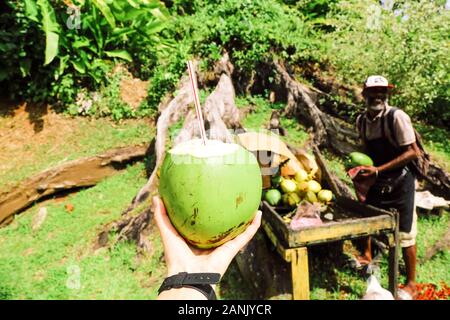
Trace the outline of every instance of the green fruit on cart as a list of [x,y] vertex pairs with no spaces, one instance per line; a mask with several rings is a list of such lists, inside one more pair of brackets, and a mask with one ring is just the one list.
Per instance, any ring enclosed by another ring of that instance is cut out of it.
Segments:
[[293,180],[289,179],[283,179],[283,180],[280,185],[281,188],[284,193],[290,193],[295,192],[297,188],[297,184]]
[[299,169],[296,173],[295,176],[295,180],[300,183],[301,182],[306,181],[309,177],[308,178],[308,173],[304,170],[303,169]]
[[312,191],[308,191],[306,194],[305,199],[309,202],[311,203],[318,202],[318,200],[316,194]]
[[310,180],[309,182],[308,180],[308,191],[313,191],[311,192],[317,193],[322,189],[321,184],[314,180]]
[[331,201],[333,197],[333,194],[331,190],[323,189],[317,194],[317,196],[318,200],[325,203]]
[[295,193],[289,193],[288,196],[288,205],[294,207],[292,206],[296,206],[301,200],[299,196]]
[[265,194],[265,200],[272,206],[276,206],[278,205],[280,201],[282,196],[280,191],[276,189],[269,189]]
[[277,188],[281,185],[280,184],[283,180],[282,176],[278,175],[274,176],[272,176],[271,181],[271,185],[273,188]]

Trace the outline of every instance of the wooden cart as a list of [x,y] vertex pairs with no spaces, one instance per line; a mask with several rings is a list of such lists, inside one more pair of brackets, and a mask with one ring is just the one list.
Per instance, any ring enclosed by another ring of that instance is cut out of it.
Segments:
[[347,197],[339,195],[337,188],[324,164],[319,152],[315,149],[316,159],[322,171],[324,183],[328,185],[337,196],[333,207],[335,214],[333,221],[327,222],[320,226],[308,227],[295,232],[283,220],[279,213],[264,200],[261,205],[263,213],[262,226],[271,241],[283,259],[291,264],[293,295],[293,300],[305,300],[309,298],[308,246],[343,240],[383,234],[387,236],[389,248],[389,289],[396,297],[397,289],[398,257],[398,214],[360,203]]
[[285,261],[291,263],[292,273],[293,300],[309,300],[308,246],[348,239],[353,239],[371,235],[387,234],[389,242],[389,290],[396,296],[398,264],[398,243],[397,214],[382,210],[374,207],[362,205],[350,199],[337,198],[336,205],[353,213],[355,217],[326,223],[321,226],[305,228],[294,232],[282,219],[275,209],[264,201],[262,205],[263,216],[262,225],[269,238]]

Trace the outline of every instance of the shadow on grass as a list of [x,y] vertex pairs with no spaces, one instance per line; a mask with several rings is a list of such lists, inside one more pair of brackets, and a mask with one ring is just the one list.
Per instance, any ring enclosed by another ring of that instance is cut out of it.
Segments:
[[222,278],[219,287],[219,295],[221,300],[256,300],[257,298],[251,287],[250,287],[241,274],[238,267],[237,263],[233,260],[226,272]]
[[337,294],[339,298],[342,292],[343,293],[353,296],[359,296],[360,294],[359,290],[355,290],[354,286],[343,281],[342,276],[344,274],[364,280],[365,274],[363,270],[359,271],[350,267],[348,260],[348,256],[343,253],[343,242],[334,242],[317,246],[312,246],[308,248],[309,254],[310,286],[311,291],[319,289],[326,290],[326,292],[333,296]]
[[21,108],[27,114],[29,122],[33,127],[34,132],[38,133],[42,131],[44,127],[44,118],[48,113],[50,107],[46,104],[40,103],[30,103],[23,101],[15,101],[5,97],[0,97],[0,117],[11,117],[15,115]]
[[13,289],[7,286],[3,285],[0,284],[0,300],[8,300],[13,299],[14,295]]

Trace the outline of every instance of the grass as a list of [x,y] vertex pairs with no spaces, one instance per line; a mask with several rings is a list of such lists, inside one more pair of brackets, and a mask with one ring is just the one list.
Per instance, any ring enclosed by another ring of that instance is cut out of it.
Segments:
[[[270,118],[273,110],[281,110],[286,106],[281,103],[271,103],[265,98],[261,96],[238,96],[236,99],[236,104],[238,108],[253,106],[254,111],[247,114],[245,118],[241,121],[244,127],[249,130],[259,130],[265,127],[269,124]],[[309,135],[303,126],[299,124],[296,119],[289,119],[281,116],[281,125],[287,132],[287,136],[281,137],[283,141],[293,146],[300,147],[309,139]]]
[[247,283],[240,273],[237,263],[233,260],[226,272],[222,278],[218,286],[218,298],[221,300],[254,300],[255,296],[252,290]]
[[254,109],[254,111],[249,112],[246,116],[242,121],[242,125],[247,129],[252,130],[258,130],[268,124],[272,110],[276,108],[270,104],[267,100],[260,96],[237,96],[236,99],[236,106],[239,108],[250,107],[251,105]]
[[[336,266],[333,259],[327,258],[321,260],[319,255],[311,252],[310,270],[320,269],[321,272],[311,272],[311,299],[348,299],[352,300],[359,299],[364,295],[366,288],[365,276],[344,265]],[[419,216],[418,225],[419,232],[417,237],[418,259],[423,258],[426,250],[434,245],[447,231],[448,223],[448,212],[442,216]],[[450,147],[448,143],[450,136],[445,130],[416,125],[423,138],[426,150],[431,154],[432,158],[449,171],[450,162]],[[417,282],[422,283],[433,283],[438,285],[442,282],[450,283],[450,273],[448,269],[450,262],[450,254],[448,250],[417,266]],[[243,122],[244,126],[248,128],[259,128],[264,126],[268,123],[272,110],[284,107],[279,105],[271,105],[267,100],[260,97],[237,97],[237,107],[243,107],[252,104],[256,107],[254,112],[247,115]],[[295,119],[282,118],[282,126],[287,129],[288,135],[284,141],[296,146],[302,146],[308,138],[305,128],[299,125]],[[329,168],[354,191],[351,181],[346,172],[342,159],[332,154],[326,150],[322,150]],[[381,261],[382,273],[381,283],[386,289],[388,285],[387,268],[388,270],[387,256]],[[240,284],[243,280],[238,277],[230,280]],[[404,281],[406,277],[402,273],[398,281]],[[250,293],[235,293],[243,295]],[[325,268],[326,263],[331,265]],[[327,246],[322,246],[325,251]]]
[[65,135],[63,141],[56,135],[52,136],[48,136],[44,143],[37,144],[32,141],[25,145],[20,147],[25,155],[32,155],[19,157],[10,161],[17,161],[17,164],[7,170],[0,170],[0,190],[7,189],[12,186],[17,182],[65,161],[77,159],[83,157],[92,156],[113,148],[133,145],[150,141],[154,133],[154,129],[149,126],[148,122],[143,120],[135,121],[125,121],[119,124],[114,123],[105,119],[96,119],[90,120],[83,118],[78,118],[72,122],[73,130],[70,134]]
[[[165,270],[160,263],[162,247],[158,236],[153,239],[155,254],[145,259],[137,260],[135,243],[121,243],[110,249],[93,250],[94,239],[103,225],[118,218],[123,210],[146,180],[143,164],[137,164],[129,168],[124,172],[101,182],[93,188],[83,190],[66,198],[63,202],[50,202],[46,206],[48,214],[41,228],[36,231],[31,230],[32,219],[42,204],[36,205],[16,217],[15,221],[7,227],[0,230],[0,297],[4,299],[152,299],[156,297],[156,291]],[[64,208],[69,203],[75,207],[71,213]]]
[[[364,275],[344,266],[340,268],[334,268],[329,274],[311,274],[311,280],[312,284],[311,293],[311,299],[324,299],[328,300],[341,299],[351,300],[360,299],[364,294],[367,286]],[[446,233],[448,225],[449,217],[448,212],[440,216],[419,216],[418,223],[417,250],[417,256],[419,261],[423,258],[427,249],[431,247]],[[448,249],[425,262],[417,264],[417,283],[433,283],[439,287],[441,283],[450,284],[450,272],[448,267],[450,264],[450,253]],[[388,288],[388,265],[387,256],[384,256],[381,262],[381,284],[384,288]],[[405,282],[404,263],[400,256],[400,270],[399,283]],[[325,277],[338,280],[331,286],[325,282]],[[315,270],[314,266],[311,266],[311,270]]]
[[[138,258],[135,243],[120,243],[111,249],[93,250],[93,243],[102,226],[117,219],[122,211],[146,180],[143,164],[136,164],[117,175],[106,179],[94,187],[82,190],[61,200],[51,200],[35,205],[16,217],[12,224],[0,230],[0,299],[154,299],[157,294],[157,289],[165,275],[165,266],[162,256],[162,248],[158,233],[151,235],[155,253],[151,256]],[[17,181],[62,161],[96,154],[110,148],[148,141],[153,133],[144,122],[135,121],[113,124],[105,120],[85,121],[81,118],[73,135],[65,137],[63,145],[55,145],[57,141],[50,141],[46,144],[34,145],[30,142],[27,147],[36,155],[36,161],[27,159],[24,166],[8,172],[0,172],[0,183],[11,180]],[[310,252],[311,299],[359,299],[365,292],[366,284],[364,276],[352,270],[336,258],[323,253],[333,247],[319,246]],[[425,255],[426,250],[435,244],[447,230],[449,216],[447,211],[443,216],[420,216],[418,223],[419,232],[417,240],[419,260]],[[423,283],[450,283],[450,254],[448,250],[417,266],[417,281]],[[254,299],[253,293],[240,274],[236,263],[232,263],[218,287],[219,299]],[[237,104],[241,108],[252,104],[257,108],[242,121],[246,128],[261,128],[268,122],[273,109],[279,109],[282,105],[272,104],[262,97],[237,97]],[[305,128],[297,124],[295,119],[283,119],[282,124],[289,134],[282,139],[293,145],[301,147],[308,138]],[[329,167],[343,180],[350,184],[341,160],[324,151]],[[41,206],[47,207],[48,215],[41,228],[33,232],[30,224]],[[443,140],[433,144],[427,143],[446,156],[450,155]],[[387,288],[387,256],[382,262],[382,285]],[[75,207],[70,213],[64,208],[69,203]],[[405,279],[401,274],[400,281]],[[430,139],[425,132],[424,137]]]

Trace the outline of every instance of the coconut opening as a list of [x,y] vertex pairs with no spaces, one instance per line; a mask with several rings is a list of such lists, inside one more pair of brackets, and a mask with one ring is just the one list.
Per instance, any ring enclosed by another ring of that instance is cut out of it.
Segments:
[[239,149],[239,145],[230,143],[225,143],[221,141],[217,140],[206,140],[206,146],[201,139],[194,139],[180,143],[172,148],[169,152],[174,155],[188,155],[199,158],[218,157],[223,156],[234,153]]

